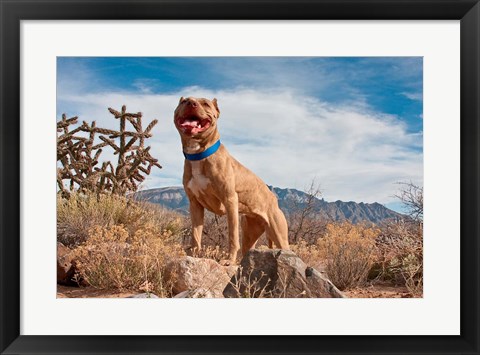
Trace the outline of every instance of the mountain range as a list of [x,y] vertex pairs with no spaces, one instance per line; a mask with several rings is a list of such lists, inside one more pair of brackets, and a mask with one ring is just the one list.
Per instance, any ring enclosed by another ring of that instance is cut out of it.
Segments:
[[[308,206],[310,213],[336,221],[349,221],[353,223],[368,222],[377,224],[385,220],[406,218],[405,216],[390,209],[378,203],[349,202],[345,202],[338,200],[334,202],[328,202],[298,190],[290,188],[281,188],[269,186],[278,198],[280,208],[288,215],[288,214],[303,210]],[[134,199],[157,204],[184,214],[188,213],[189,203],[183,187],[175,186],[171,187],[156,188],[140,191],[134,194]]]

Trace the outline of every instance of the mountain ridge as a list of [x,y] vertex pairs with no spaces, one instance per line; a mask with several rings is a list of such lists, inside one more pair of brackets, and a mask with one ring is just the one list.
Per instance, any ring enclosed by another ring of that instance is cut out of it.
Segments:
[[[318,198],[302,191],[291,188],[281,188],[268,186],[276,195],[279,202],[279,206],[286,215],[293,213],[306,207],[310,199],[310,207],[312,212],[319,216],[335,221],[349,221],[353,223],[370,222],[376,224],[386,220],[407,218],[405,216],[388,208],[377,202],[369,203],[349,201],[346,202],[339,200],[332,202],[327,202],[322,198]],[[188,213],[188,208],[189,204],[188,199],[182,186],[170,186],[139,191],[134,194],[134,198],[137,200],[158,204],[181,213]]]

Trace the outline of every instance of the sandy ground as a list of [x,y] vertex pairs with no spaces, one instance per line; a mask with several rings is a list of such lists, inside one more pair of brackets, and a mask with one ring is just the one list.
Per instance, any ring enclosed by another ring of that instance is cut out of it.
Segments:
[[[396,287],[386,284],[378,284],[376,285],[369,286],[362,288],[357,288],[350,290],[344,291],[345,295],[350,298],[410,298],[410,295],[405,287]],[[138,294],[134,292],[120,292],[116,290],[101,290],[90,287],[70,287],[57,285],[57,298],[125,298]]]
[[389,284],[377,284],[375,285],[368,286],[361,288],[357,288],[345,291],[344,292],[345,295],[350,298],[412,298],[405,286],[398,286],[396,287]]
[[114,290],[102,290],[91,287],[72,287],[57,285],[57,298],[125,298],[137,294],[133,292],[121,292]]

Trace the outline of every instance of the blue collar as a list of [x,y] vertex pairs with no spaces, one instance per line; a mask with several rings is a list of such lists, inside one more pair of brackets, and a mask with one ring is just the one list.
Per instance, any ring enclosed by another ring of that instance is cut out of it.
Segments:
[[219,148],[221,144],[220,140],[218,140],[215,144],[211,146],[204,151],[200,153],[192,154],[188,154],[184,152],[183,153],[185,157],[185,159],[192,161],[196,161],[201,160],[210,156],[214,154]]

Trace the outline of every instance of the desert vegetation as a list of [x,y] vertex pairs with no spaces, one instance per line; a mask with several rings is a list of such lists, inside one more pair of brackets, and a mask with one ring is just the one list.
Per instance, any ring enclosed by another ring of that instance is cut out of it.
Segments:
[[[151,137],[151,131],[158,121],[152,120],[144,130],[142,126],[142,113],[127,113],[125,104],[119,112],[109,107],[109,111],[119,122],[120,130],[114,130],[97,127],[95,120],[90,124],[85,121],[79,126],[77,116],[69,118],[63,113],[61,120],[57,122],[57,185],[63,196],[67,197],[73,191],[94,191],[98,193],[110,192],[121,195],[138,189],[138,184],[144,181],[144,175],[150,174],[152,167],[161,168],[157,160],[150,155],[150,147],[145,147],[145,140]],[[111,161],[104,161],[100,164],[102,149],[108,148],[113,149],[113,154],[118,156],[115,166]],[[133,127],[134,131],[127,130],[127,122]]]
[[[67,199],[58,194],[58,241],[71,249],[77,261],[78,277],[95,288],[137,292],[151,292],[161,297],[172,297],[171,287],[162,276],[169,261],[185,255],[184,251],[189,245],[190,230],[188,217],[153,204],[135,201],[127,197],[110,193],[98,195],[93,192],[75,192]],[[308,265],[324,272],[338,289],[354,294],[359,290],[373,288],[377,285],[388,285],[402,290],[403,297],[421,297],[423,290],[423,271],[422,224],[421,220],[405,219],[377,225],[358,224],[323,221],[323,227],[317,238],[301,239],[291,245],[293,251]],[[204,238],[206,247],[195,257],[212,259],[218,261],[224,258],[228,249],[226,219],[209,214],[206,218]],[[262,237],[257,247],[266,249],[266,239]],[[255,280],[246,287],[257,287]]]
[[[143,130],[141,113],[127,113],[124,105],[120,111],[108,109],[121,126],[118,131],[99,128],[94,122],[78,124],[78,117],[66,118],[65,114],[57,124],[58,193],[57,198],[57,240],[66,247],[75,267],[72,283],[113,292],[151,293],[159,297],[172,297],[177,283],[168,269],[171,262],[183,257],[190,241],[190,222],[187,216],[150,203],[135,200],[132,195],[154,167],[160,167],[158,161],[150,155],[150,149],[146,144],[157,121],[154,120]],[[381,285],[400,290],[395,297],[421,297],[423,293],[423,189],[409,182],[399,184],[398,199],[406,206],[408,216],[376,225],[335,221],[324,216],[319,217],[312,207],[313,197],[320,196],[320,189],[313,183],[306,191],[311,197],[291,208],[287,216],[291,249],[304,263],[326,275],[336,287],[352,297],[387,297],[386,293],[368,293]],[[206,212],[203,240],[205,247],[196,257],[216,261],[223,259],[228,248],[226,219]],[[240,293],[240,288],[249,290],[241,294],[268,297],[267,287],[258,280],[242,277],[231,285]],[[100,161],[103,149],[111,149],[117,157],[117,162]],[[257,244],[258,249],[267,248],[266,237],[262,236]],[[203,277],[209,276],[211,264],[208,264]],[[206,295],[213,286],[199,293]],[[134,129],[127,131],[127,123]]]

